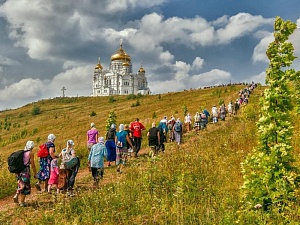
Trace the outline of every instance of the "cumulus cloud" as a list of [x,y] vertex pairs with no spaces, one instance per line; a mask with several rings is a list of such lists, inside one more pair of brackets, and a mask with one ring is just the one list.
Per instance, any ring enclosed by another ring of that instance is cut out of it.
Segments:
[[251,83],[253,80],[256,83],[262,83],[260,84],[265,85],[266,73],[265,71],[262,72],[256,75],[251,76],[248,78],[242,81],[244,82]]
[[192,67],[194,70],[198,70],[203,68],[204,63],[204,59],[200,58],[201,57],[196,57],[194,61],[193,62]]
[[[217,68],[224,68],[207,61],[209,52],[203,51],[203,47],[214,47],[222,45],[224,48],[240,37],[252,36],[255,32],[258,43],[253,52],[253,62],[266,62],[265,51],[268,40],[267,36],[259,36],[261,28],[273,24],[273,19],[268,19],[246,13],[239,13],[232,16],[224,15],[212,21],[208,21],[199,16],[181,18],[176,16],[166,17],[160,14],[161,10],[150,10],[148,14],[141,16],[139,11],[165,4],[168,0],[105,0],[101,1],[85,0],[79,3],[71,1],[45,1],[42,5],[40,0],[7,0],[0,7],[0,16],[6,19],[8,23],[9,38],[14,42],[14,46],[25,50],[30,60],[51,63],[61,66],[59,72],[52,73],[48,71],[39,76],[48,76],[41,79],[32,79],[31,83],[36,87],[35,91],[31,90],[29,98],[44,98],[62,96],[61,87],[66,87],[66,96],[89,95],[92,91],[93,70],[99,56],[101,56],[101,65],[109,65],[110,56],[117,49],[120,38],[124,40],[124,49],[131,55],[132,59],[143,63],[152,92],[177,91],[184,89],[229,82],[234,79],[230,72]],[[13,90],[18,90],[18,87],[28,85],[29,80],[23,79],[0,90],[3,96],[12,97],[16,95]],[[11,66],[20,66],[19,61],[4,55],[0,57],[0,65]],[[172,85],[166,86],[165,81]],[[191,55],[189,50],[195,50]],[[25,95],[17,98],[24,99]],[[122,20],[127,17],[131,20]],[[25,74],[23,78],[31,75]],[[95,61],[91,61],[95,56]],[[133,16],[134,12],[137,17]]]
[[92,92],[92,80],[91,71],[93,71],[94,67],[95,66],[88,65],[90,66],[79,67],[68,70],[55,76],[53,80],[51,81],[50,86],[50,87],[52,91],[52,96],[54,92],[57,96],[62,96],[62,91],[60,90],[64,87],[66,88],[65,95],[68,96],[77,96],[90,95]]
[[271,25],[273,23],[273,19],[266,19],[261,16],[254,16],[250,14],[246,13],[238,13],[237,15],[230,17],[228,24],[223,28],[221,28],[216,31],[217,37],[220,43],[227,43],[232,40],[243,36],[252,32],[259,27],[263,25],[267,24]]
[[254,63],[259,62],[263,62],[268,63],[269,61],[269,60],[266,54],[266,51],[270,43],[274,41],[273,33],[265,32],[265,36],[262,38],[258,44],[254,49],[252,56],[252,60]]
[[23,79],[17,83],[15,83],[11,85],[6,87],[2,90],[0,90],[0,100],[5,101],[8,99],[25,99],[37,96],[41,93],[44,88],[44,86],[42,82],[38,79],[33,79],[29,78],[27,79]]

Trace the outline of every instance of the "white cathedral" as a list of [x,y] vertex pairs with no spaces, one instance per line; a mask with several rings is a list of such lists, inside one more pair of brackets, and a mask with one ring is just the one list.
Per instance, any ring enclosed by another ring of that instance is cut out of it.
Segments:
[[132,73],[132,68],[131,59],[129,55],[123,50],[122,44],[122,40],[121,40],[119,49],[111,56],[111,60],[109,69],[103,69],[100,63],[100,58],[98,59],[98,63],[95,67],[93,81],[93,96],[102,96],[119,95],[140,94],[144,95],[151,94],[145,74],[145,69],[141,66],[137,73]]

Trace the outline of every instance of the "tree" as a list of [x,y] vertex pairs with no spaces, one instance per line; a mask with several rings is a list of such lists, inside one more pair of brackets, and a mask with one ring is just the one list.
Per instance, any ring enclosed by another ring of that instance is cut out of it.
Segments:
[[117,117],[115,113],[113,112],[115,111],[111,111],[108,116],[108,119],[106,120],[106,124],[105,128],[107,132],[110,128],[112,124],[116,124],[116,121]]
[[286,211],[294,201],[296,196],[296,190],[299,184],[299,180],[298,169],[291,164],[294,162],[292,151],[291,141],[293,132],[291,113],[294,107],[292,100],[293,92],[291,82],[295,83],[299,82],[299,71],[297,72],[293,69],[288,69],[284,67],[290,67],[293,61],[297,57],[293,55],[294,49],[292,44],[288,42],[288,38],[296,28],[296,24],[289,21],[283,21],[280,17],[276,17],[274,24],[274,40],[269,46],[266,53],[270,61],[269,66],[266,71],[266,83],[270,87],[264,91],[264,96],[260,99],[261,115],[257,125],[257,131],[259,136],[258,145],[247,157],[242,164],[242,171],[244,179],[244,184],[242,188],[244,205],[246,210],[252,208],[256,205],[260,205],[265,210]]

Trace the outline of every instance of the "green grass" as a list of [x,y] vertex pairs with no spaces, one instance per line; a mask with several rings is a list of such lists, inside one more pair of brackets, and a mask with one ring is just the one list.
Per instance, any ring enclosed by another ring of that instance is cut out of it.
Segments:
[[[189,133],[184,136],[184,143],[178,150],[174,143],[166,143],[166,153],[154,158],[150,158],[145,155],[130,161],[122,175],[116,178],[114,168],[105,169],[105,177],[111,177],[111,181],[107,183],[97,190],[87,188],[86,185],[91,178],[85,177],[77,182],[77,187],[80,191],[76,197],[68,198],[62,195],[49,200],[49,196],[41,195],[39,200],[33,202],[29,208],[15,209],[13,214],[8,212],[0,215],[0,224],[9,224],[21,217],[24,224],[174,224],[282,224],[282,215],[263,213],[259,210],[239,213],[241,197],[240,187],[243,183],[240,164],[255,145],[257,140],[255,126],[255,122],[258,118],[258,99],[263,89],[257,88],[251,97],[249,105],[241,109],[238,116],[216,124],[211,124],[197,136],[193,133]],[[130,107],[136,100],[128,99],[124,96],[117,96],[114,103],[108,103],[108,98],[80,98],[67,102],[57,99],[40,101],[41,114],[34,116],[30,114],[31,105],[26,106],[19,109],[0,113],[0,120],[4,121],[5,116],[13,123],[20,123],[21,127],[11,128],[9,132],[3,131],[0,144],[6,143],[12,133],[17,133],[26,128],[30,132],[30,127],[38,129],[33,135],[3,146],[1,154],[2,161],[14,148],[22,148],[29,137],[35,139],[40,137],[43,142],[49,133],[56,133],[58,150],[64,147],[66,140],[72,138],[75,142],[77,151],[80,156],[85,168],[87,154],[85,146],[85,135],[90,122],[95,122],[102,136],[104,134],[105,120],[112,109],[116,112],[118,123],[128,123],[138,116],[149,129],[154,111],[157,116],[156,123],[164,116],[172,115],[183,118],[182,106],[185,104],[192,115],[199,111],[201,106],[210,110],[212,105],[223,99],[227,105],[230,99],[235,99],[241,86],[228,88],[218,92],[220,98],[215,95],[217,89],[197,90],[176,93],[162,94],[160,99],[156,96],[147,96],[139,98],[140,106]],[[8,174],[5,162],[1,167],[0,185],[0,192],[2,196],[11,194],[14,190],[15,182],[12,175]],[[297,209],[284,216],[289,217],[291,222],[297,220]],[[295,136],[295,154],[299,152],[299,138]],[[147,139],[143,138],[143,147],[147,147]],[[89,114],[94,110],[97,115],[91,118]],[[295,124],[295,133],[299,132],[299,127]],[[28,125],[24,125],[24,121],[28,121]]]

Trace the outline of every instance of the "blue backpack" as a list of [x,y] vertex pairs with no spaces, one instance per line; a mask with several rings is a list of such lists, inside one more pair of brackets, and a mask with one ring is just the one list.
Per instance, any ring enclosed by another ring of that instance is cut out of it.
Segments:
[[180,122],[176,122],[174,126],[174,130],[177,132],[180,132],[182,130],[182,126]]

